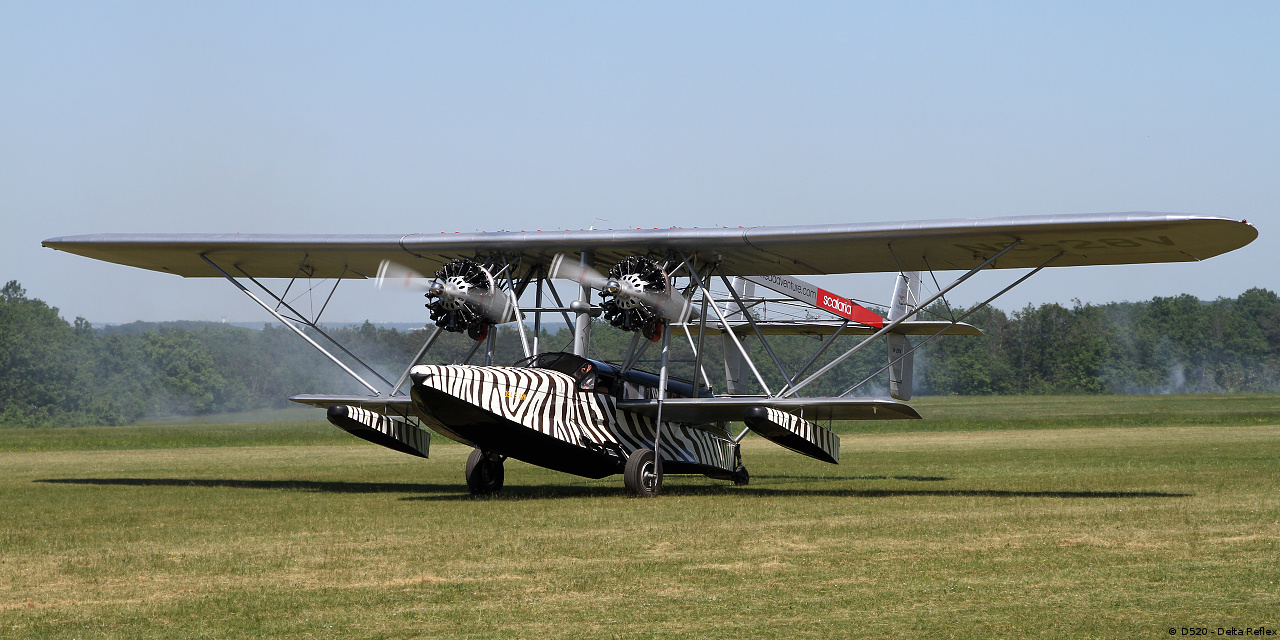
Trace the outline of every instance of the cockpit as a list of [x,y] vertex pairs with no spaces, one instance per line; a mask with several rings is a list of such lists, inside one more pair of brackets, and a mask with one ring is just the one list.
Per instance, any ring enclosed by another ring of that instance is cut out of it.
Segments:
[[[622,372],[619,367],[608,363],[592,360],[569,353],[542,353],[519,361],[513,366],[555,370],[573,377],[576,389],[581,392],[591,392],[612,395],[620,399],[656,399],[660,376],[652,373],[633,369]],[[667,397],[676,398],[700,397],[714,397],[709,389],[700,386],[696,391],[691,381],[668,377]]]

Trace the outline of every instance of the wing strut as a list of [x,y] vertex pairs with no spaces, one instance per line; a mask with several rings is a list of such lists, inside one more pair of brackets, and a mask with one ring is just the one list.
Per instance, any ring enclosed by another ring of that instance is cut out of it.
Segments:
[[379,391],[356,373],[344,363],[322,347],[309,336],[290,321],[259,298],[251,291],[213,262],[206,255],[199,256],[208,264],[279,321],[297,334],[368,389],[376,396],[382,395]]
[[[709,389],[711,388],[711,383],[706,373],[702,368],[703,346],[706,323],[706,310],[708,302],[707,298],[703,297],[701,303],[701,312],[699,316],[699,332],[697,345],[694,349],[695,357],[695,372],[701,374]],[[688,336],[688,329],[686,325],[685,330]]]
[[[539,353],[539,341],[540,339],[543,297],[543,281],[540,276],[535,283],[535,303],[534,323],[532,343],[532,350],[535,355]],[[540,269],[540,267],[535,267],[535,269]]]
[[[473,345],[469,351],[466,356],[460,364],[469,364],[471,359],[475,356],[476,353],[485,342],[483,341],[474,341]],[[458,364],[455,360],[455,364]]]
[[781,375],[783,380],[791,380],[792,378],[787,372],[759,328],[744,302],[722,271],[717,267],[716,272],[728,289],[734,301],[742,311],[745,318],[766,350]]
[[[641,338],[640,331],[632,332],[632,338],[623,359],[623,364],[619,375],[622,376],[626,374],[640,357],[644,350],[644,346],[637,349]],[[646,348],[650,341],[646,340],[644,345]]]
[[891,361],[864,379],[838,395],[845,397],[903,359],[908,357],[915,351],[944,333],[949,327],[954,326],[979,310],[985,307],[995,300],[1034,275],[1066,253],[1060,252],[1000,291],[952,321],[951,324],[928,337],[908,350],[896,359]]
[[[780,395],[784,397],[797,394],[798,390],[806,386],[883,335],[887,334],[914,315],[910,313],[885,324],[882,328],[814,373],[809,376]],[[986,260],[961,276],[918,306],[924,308],[998,259],[1006,253],[1022,243],[1022,239],[1017,239],[1009,244]]]
[[408,377],[412,368],[418,364],[440,334],[443,329],[437,325],[425,342],[423,346],[394,385],[389,395],[395,396]]
[[[851,321],[846,318],[844,321],[826,341],[822,345],[817,351],[797,372],[794,377],[790,378],[788,382],[788,387],[795,384],[796,379],[800,378],[833,343],[843,330],[846,329]],[[784,388],[783,392],[788,390]]]
[[[722,325],[724,330],[729,336],[762,387],[767,395],[773,395],[763,377],[758,371],[749,355],[732,329],[724,314],[717,304],[711,304],[710,307],[714,310]],[[704,297],[710,297],[710,293],[702,278],[698,276],[696,272],[691,270],[690,274]],[[688,258],[681,252],[681,257],[687,264]]]
[[[371,373],[389,387],[392,386],[390,382],[369,365],[320,328],[318,324],[320,314],[316,314],[315,319],[310,320],[286,301],[282,296],[277,295],[238,265],[236,269],[280,304],[275,308],[278,312],[279,306],[283,306],[295,315],[295,319],[321,335],[344,353]],[[337,282],[333,290],[336,291]],[[323,306],[320,313],[324,311]]]
[[662,419],[663,405],[666,399],[668,379],[668,364],[670,333],[670,327],[665,327],[662,334],[661,345],[660,371],[658,389],[656,425],[655,430],[654,450],[656,459],[660,460],[661,455],[659,446],[661,441],[662,429]]
[[[581,282],[577,313],[574,324],[574,339],[573,354],[583,357],[587,357],[590,331],[592,319],[590,313],[591,296],[592,290],[589,285]],[[594,264],[594,251],[584,249],[580,255],[580,265],[584,268],[592,268]]]
[[565,310],[569,308],[562,301],[554,284],[550,278],[544,273],[544,278],[542,279],[546,284],[549,292],[556,303],[557,309],[561,315],[567,327],[571,328],[575,326],[573,321]]
[[[536,354],[531,352],[530,345],[525,334],[524,317],[518,302],[519,296],[528,282],[528,277],[523,279],[522,285],[517,285],[515,279],[515,269],[511,269],[507,271],[508,286],[512,294],[511,299],[517,324],[518,333],[525,359]],[[504,257],[504,261],[510,266],[510,262]],[[532,274],[533,270],[531,268],[529,274]]]
[[709,390],[711,386],[709,378],[704,370],[700,367],[700,350],[695,344],[687,324],[682,324],[681,327],[685,333],[691,349],[695,356],[695,365],[694,369],[696,378],[699,373],[706,386]]
[[495,329],[490,331],[487,337],[484,341],[485,347],[485,353],[483,362],[483,366],[492,366],[496,347],[496,342],[497,330]]

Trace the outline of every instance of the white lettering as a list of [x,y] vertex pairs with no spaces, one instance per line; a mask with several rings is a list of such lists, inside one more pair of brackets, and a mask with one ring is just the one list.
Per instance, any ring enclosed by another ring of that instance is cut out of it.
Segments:
[[853,310],[852,305],[848,300],[835,296],[823,292],[821,306],[829,309],[846,316],[851,315]]

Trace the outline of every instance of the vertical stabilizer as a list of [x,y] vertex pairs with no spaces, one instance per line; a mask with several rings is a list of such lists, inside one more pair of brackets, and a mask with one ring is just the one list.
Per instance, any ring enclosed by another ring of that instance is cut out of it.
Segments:
[[[913,355],[910,351],[911,345],[908,335],[892,332],[887,337],[889,366],[889,389],[891,397],[905,401],[910,399],[912,395],[913,369]],[[888,317],[890,322],[913,315],[917,311],[919,287],[919,272],[899,273],[890,305]]]

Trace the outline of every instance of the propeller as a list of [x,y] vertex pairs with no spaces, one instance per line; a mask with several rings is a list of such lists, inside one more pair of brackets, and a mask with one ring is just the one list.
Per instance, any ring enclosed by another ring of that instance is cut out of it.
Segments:
[[[376,277],[376,287],[381,288],[394,288],[426,291],[427,296],[437,299],[437,303],[447,310],[456,310],[464,304],[469,305],[489,322],[497,324],[515,321],[515,307],[508,292],[490,287],[481,289],[460,276],[427,277],[407,267],[385,259],[380,265]],[[488,277],[490,284],[493,278]]]
[[670,294],[670,286],[665,292],[647,291],[643,280],[628,276],[613,278],[601,274],[593,268],[572,262],[565,254],[557,254],[550,265],[548,278],[570,280],[597,290],[618,300],[624,305],[632,301],[644,304],[655,312],[665,320],[676,323],[686,323],[694,313],[692,306],[684,297]]
[[407,267],[388,260],[383,260],[380,264],[377,272],[375,281],[377,288],[429,289],[434,278],[429,278]]

